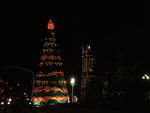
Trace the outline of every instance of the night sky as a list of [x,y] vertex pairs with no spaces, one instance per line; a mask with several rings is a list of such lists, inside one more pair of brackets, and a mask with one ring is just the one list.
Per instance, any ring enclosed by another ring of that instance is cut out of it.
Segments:
[[[27,3],[23,6],[13,7],[9,7],[1,10],[0,19],[0,60],[1,71],[6,65],[14,65],[24,67],[34,71],[36,65],[38,64],[40,52],[40,43],[41,39],[45,37],[47,23],[51,17],[54,20],[56,28],[56,38],[63,52],[64,60],[64,69],[67,76],[74,76],[81,77],[81,49],[82,45],[90,43],[96,46],[96,50],[97,68],[99,69],[98,74],[102,73],[106,71],[111,71],[111,68],[117,63],[122,63],[131,66],[137,67],[135,71],[150,71],[150,60],[149,25],[150,25],[148,12],[146,8],[146,4],[140,3],[129,3],[120,3],[120,5],[113,3],[102,3],[98,5],[93,8],[88,6],[78,9],[77,7],[68,7],[68,11],[70,8],[70,13],[66,14],[63,13],[59,14],[54,12],[54,7],[49,8],[46,3],[41,5],[38,2],[35,6],[32,2],[27,8]],[[61,9],[62,7],[57,6]],[[85,11],[80,11],[82,9]]]

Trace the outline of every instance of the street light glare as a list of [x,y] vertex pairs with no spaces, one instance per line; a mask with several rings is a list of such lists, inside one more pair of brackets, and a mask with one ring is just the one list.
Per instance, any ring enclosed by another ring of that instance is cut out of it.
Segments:
[[1,105],[4,105],[4,102],[1,102]]
[[10,98],[7,100],[10,102],[13,100]]
[[91,47],[90,48],[90,44],[88,47],[89,51]]
[[150,76],[148,74],[144,74],[144,76],[142,76],[142,79],[145,80],[149,80],[150,78]]
[[10,105],[10,102],[6,103],[9,105]]
[[145,76],[142,76],[142,79],[145,79]]
[[71,78],[71,85],[74,85],[75,83],[75,79],[73,78]]
[[150,78],[149,76],[146,76],[146,79],[149,80]]

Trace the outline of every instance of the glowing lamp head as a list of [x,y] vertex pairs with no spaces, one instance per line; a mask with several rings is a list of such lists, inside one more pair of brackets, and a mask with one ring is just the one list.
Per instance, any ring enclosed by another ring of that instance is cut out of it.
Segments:
[[90,48],[90,44],[88,47],[89,51],[91,47]]
[[147,80],[149,80],[150,78],[149,76],[147,76]]
[[54,24],[51,19],[48,23],[48,27],[47,25],[48,29],[49,30],[54,30]]
[[7,102],[8,105],[10,105],[10,102]]
[[145,79],[145,76],[142,76],[142,79]]
[[7,100],[10,102],[13,100],[10,98]]
[[73,78],[72,77],[70,82],[72,86],[73,85],[75,84],[75,79]]
[[1,102],[1,105],[4,105],[4,102]]

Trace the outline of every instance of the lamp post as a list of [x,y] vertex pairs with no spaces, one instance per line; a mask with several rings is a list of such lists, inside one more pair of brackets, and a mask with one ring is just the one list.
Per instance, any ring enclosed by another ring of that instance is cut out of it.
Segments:
[[74,93],[73,89],[74,91],[75,79],[76,78],[71,78],[70,82],[72,87],[72,104],[73,102],[73,94],[74,96],[73,92]]

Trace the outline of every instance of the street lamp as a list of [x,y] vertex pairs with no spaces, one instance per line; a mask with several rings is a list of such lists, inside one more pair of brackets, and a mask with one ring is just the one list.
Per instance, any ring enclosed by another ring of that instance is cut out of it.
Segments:
[[75,78],[71,78],[70,82],[72,87],[72,104],[73,102],[73,92],[74,94],[73,90],[75,83]]

